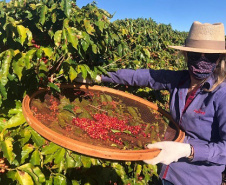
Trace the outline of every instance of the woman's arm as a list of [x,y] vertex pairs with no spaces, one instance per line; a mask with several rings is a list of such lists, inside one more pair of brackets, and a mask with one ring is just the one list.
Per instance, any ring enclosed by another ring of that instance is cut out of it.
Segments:
[[106,76],[102,75],[101,77],[101,81],[103,82],[107,82],[126,85],[132,86],[136,86],[149,87],[157,90],[166,89],[172,89],[175,85],[179,83],[179,81],[183,75],[184,71],[179,71],[161,70],[141,69],[136,70],[126,69],[122,69],[115,72],[109,72],[108,75],[110,76]]

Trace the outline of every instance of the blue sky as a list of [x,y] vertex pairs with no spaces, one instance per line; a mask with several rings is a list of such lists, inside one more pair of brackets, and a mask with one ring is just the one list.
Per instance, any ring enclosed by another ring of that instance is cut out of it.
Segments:
[[[213,23],[220,22],[224,23],[226,30],[226,0],[96,0],[97,6],[107,11],[112,14],[115,13],[115,14],[112,20],[128,18],[151,18],[158,23],[171,24],[174,29],[181,31],[189,31],[191,24],[195,21],[199,21],[203,23]],[[90,3],[94,0],[77,0],[77,4],[80,8]]]

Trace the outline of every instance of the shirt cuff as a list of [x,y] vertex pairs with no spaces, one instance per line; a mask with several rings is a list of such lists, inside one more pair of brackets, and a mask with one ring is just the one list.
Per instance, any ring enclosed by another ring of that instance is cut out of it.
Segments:
[[199,161],[207,161],[209,156],[209,149],[207,145],[193,144],[192,145],[194,149],[194,157],[192,161],[192,162]]
[[[111,77],[105,75],[101,75],[101,82],[104,82],[113,83],[113,79],[112,81]],[[111,76],[109,72],[108,74]]]

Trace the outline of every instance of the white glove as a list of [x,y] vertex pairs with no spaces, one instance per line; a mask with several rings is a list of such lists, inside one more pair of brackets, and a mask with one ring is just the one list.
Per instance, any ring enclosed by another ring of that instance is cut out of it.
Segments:
[[75,82],[82,83],[91,84],[95,82],[97,83],[101,82],[101,76],[99,75],[98,74],[94,80],[88,77],[85,79],[83,78],[81,73],[79,74],[78,74],[76,78],[74,80]]
[[161,149],[161,150],[157,157],[154,158],[149,160],[144,160],[145,163],[154,165],[160,163],[162,163],[166,165],[170,164],[170,163],[178,161],[178,159],[179,159],[183,157],[189,157],[191,154],[191,145],[186,143],[182,143],[170,141],[164,141],[162,142],[157,142],[153,144],[149,144],[146,146],[150,149],[152,149],[156,148]]

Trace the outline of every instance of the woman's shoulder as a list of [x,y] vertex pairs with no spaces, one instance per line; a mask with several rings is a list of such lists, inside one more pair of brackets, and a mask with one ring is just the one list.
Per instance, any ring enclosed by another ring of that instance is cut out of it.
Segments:
[[226,96],[226,80],[225,80],[217,86],[212,92],[214,95],[215,93],[215,96],[218,101],[222,101],[222,98],[225,102]]
[[219,83],[219,87],[218,90],[223,91],[221,92],[226,94],[226,80],[225,80],[220,84]]

